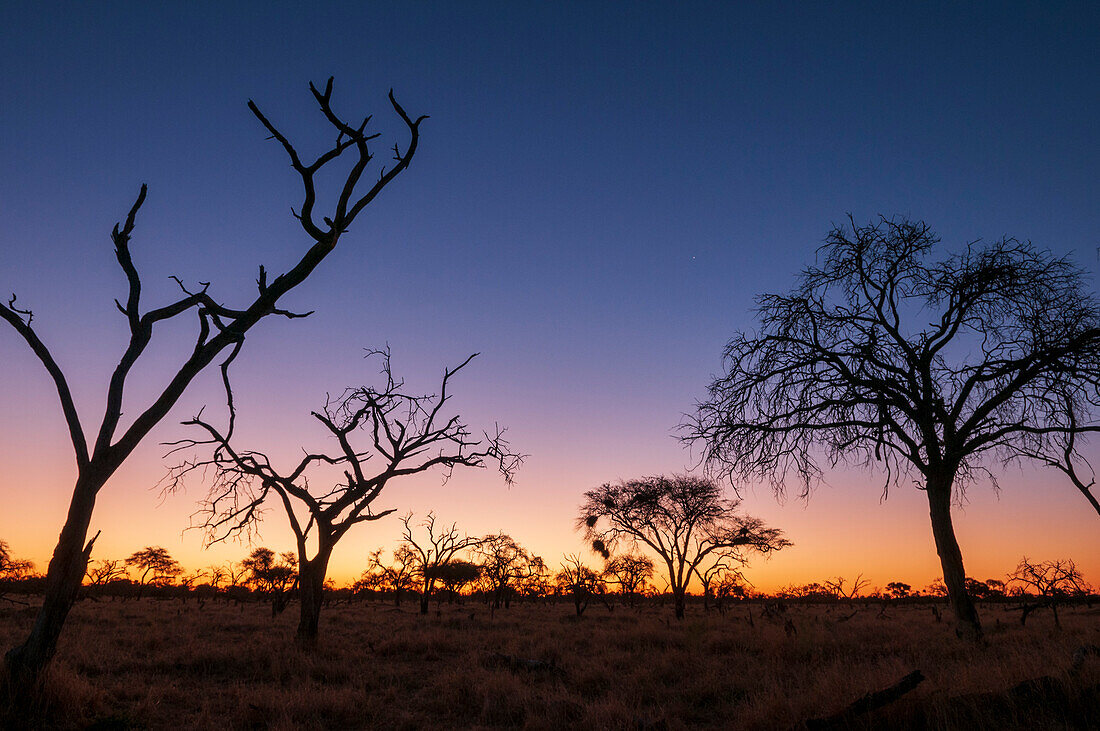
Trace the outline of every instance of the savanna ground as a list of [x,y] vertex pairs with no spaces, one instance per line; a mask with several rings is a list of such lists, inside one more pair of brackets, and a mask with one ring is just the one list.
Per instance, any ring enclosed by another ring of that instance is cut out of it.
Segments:
[[[997,604],[982,608],[989,639],[979,647],[956,640],[948,622],[937,622],[929,604],[891,607],[882,618],[877,605],[861,608],[789,605],[785,615],[766,619],[759,604],[738,604],[723,615],[691,605],[685,622],[672,621],[670,606],[649,605],[639,609],[592,607],[578,620],[570,604],[520,604],[492,613],[482,603],[445,604],[420,617],[414,602],[400,606],[371,602],[326,607],[319,646],[312,654],[294,646],[295,604],[274,621],[266,604],[209,602],[201,610],[193,600],[83,601],[73,610],[41,700],[31,711],[8,712],[5,725],[16,728],[230,728],[234,729],[425,728],[795,728],[807,719],[835,714],[867,692],[887,687],[915,669],[928,678],[903,698],[850,724],[854,728],[1094,728],[1100,725],[1100,657],[1088,657],[1077,673],[1069,670],[1075,649],[1100,642],[1100,609],[1083,607],[1062,610],[1062,631],[1055,630],[1050,612],[1036,612],[1022,628],[1018,612]],[[9,647],[24,636],[33,620],[33,608],[0,606],[0,647]],[[539,660],[533,670],[514,660]],[[1021,689],[1022,681],[1051,676]]]

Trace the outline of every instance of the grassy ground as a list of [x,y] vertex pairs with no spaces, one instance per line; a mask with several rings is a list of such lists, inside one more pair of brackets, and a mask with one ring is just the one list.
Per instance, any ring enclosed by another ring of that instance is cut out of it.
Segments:
[[[684,623],[674,622],[669,606],[638,609],[593,607],[578,621],[569,605],[519,605],[492,614],[481,604],[447,605],[423,618],[410,605],[358,604],[325,608],[320,646],[312,654],[294,647],[295,606],[273,621],[266,606],[149,600],[84,602],[74,608],[35,718],[8,715],[7,725],[70,728],[267,728],[275,729],[515,727],[536,728],[793,728],[805,720],[835,713],[867,692],[889,686],[914,669],[928,679],[901,700],[858,721],[853,727],[1026,728],[1085,728],[1100,721],[1100,656],[1088,659],[1079,673],[1067,672],[1075,648],[1100,642],[1100,610],[1065,610],[1062,631],[1055,630],[1049,613],[1032,615],[1026,628],[1004,607],[983,608],[989,641],[977,647],[956,640],[947,622],[937,623],[929,607],[895,607],[882,618],[875,607],[854,614],[848,608],[791,607],[784,618],[762,619],[759,606],[736,606],[724,616],[692,606]],[[29,628],[33,610],[0,606],[0,648],[11,647]],[[528,670],[508,658],[541,661],[545,666]],[[1009,691],[1022,682],[1042,676],[1054,679]]]

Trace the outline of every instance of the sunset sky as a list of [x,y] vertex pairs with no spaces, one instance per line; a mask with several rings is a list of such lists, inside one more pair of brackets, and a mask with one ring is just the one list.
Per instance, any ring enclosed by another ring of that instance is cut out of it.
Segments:
[[[693,469],[697,459],[674,438],[674,429],[720,369],[722,346],[736,330],[754,328],[754,295],[788,289],[835,221],[899,214],[928,221],[948,250],[1009,234],[1072,257],[1093,275],[1100,269],[1100,53],[1100,7],[1093,3],[912,4],[887,12],[872,4],[323,3],[261,3],[6,3],[0,6],[0,207],[3,214],[0,295],[16,293],[70,378],[88,432],[99,426],[107,379],[126,342],[125,322],[112,303],[126,291],[108,235],[146,182],[150,190],[131,244],[149,307],[177,295],[169,276],[211,283],[210,293],[229,306],[251,300],[258,264],[278,273],[293,263],[308,244],[289,211],[301,198],[297,178],[244,105],[251,97],[307,155],[326,149],[334,137],[315,109],[306,84],[336,76],[333,106],[349,118],[370,114],[386,145],[406,138],[385,97],[389,88],[412,115],[429,114],[414,163],[365,213],[314,275],[282,302],[291,309],[317,311],[308,320],[267,320],[253,330],[232,372],[239,409],[238,443],[288,463],[326,443],[309,414],[331,393],[375,377],[363,349],[390,345],[395,371],[417,390],[435,389],[444,367],[481,353],[455,382],[455,406],[474,428],[503,424],[517,450],[530,455],[512,488],[487,469],[392,483],[375,506],[438,516],[473,534],[504,530],[556,567],[561,554],[585,550],[574,523],[583,491],[608,480]],[[809,501],[777,501],[767,486],[742,485],[745,509],[784,529],[795,546],[745,572],[760,589],[862,573],[877,586],[896,579],[922,586],[940,574],[923,493],[902,487],[881,502],[881,477],[851,469],[834,472]],[[76,467],[51,381],[21,339],[6,325],[0,334],[0,537],[44,570],[67,508]],[[1074,558],[1092,584],[1100,583],[1100,519],[1061,475],[1016,467],[1001,471],[1001,491],[976,483],[954,518],[969,576],[999,579],[1021,559]],[[103,530],[93,558],[121,558],[146,545],[163,545],[190,568],[241,558],[250,548],[232,543],[204,551],[199,531],[184,532],[202,486],[162,499],[155,487],[167,468],[161,443],[189,435],[179,423],[208,403],[207,416],[224,414],[215,373],[201,378],[100,495],[92,530]],[[192,319],[164,330],[132,379],[126,413],[133,416],[193,344]],[[359,575],[372,548],[396,541],[401,524],[394,517],[356,528],[339,546],[329,573],[340,582]],[[273,504],[255,545],[292,549],[284,519]]]

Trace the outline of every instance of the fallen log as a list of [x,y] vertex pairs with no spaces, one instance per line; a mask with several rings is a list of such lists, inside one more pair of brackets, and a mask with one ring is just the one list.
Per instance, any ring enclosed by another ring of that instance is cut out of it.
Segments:
[[862,715],[882,707],[897,700],[917,687],[925,678],[920,670],[915,670],[904,677],[893,685],[885,689],[868,693],[857,700],[841,711],[828,717],[810,719],[805,722],[805,729],[827,729],[841,726]]

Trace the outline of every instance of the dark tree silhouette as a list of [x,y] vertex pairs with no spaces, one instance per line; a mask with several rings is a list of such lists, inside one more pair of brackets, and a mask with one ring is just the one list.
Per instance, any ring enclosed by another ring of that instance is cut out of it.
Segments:
[[[422,117],[412,120],[390,92],[389,101],[411,135],[404,153],[394,145],[394,162],[373,181],[362,178],[373,157],[372,143],[379,135],[366,132],[369,116],[359,124],[345,122],[330,106],[333,83],[331,77],[322,92],[311,84],[310,89],[326,121],[338,133],[333,146],[310,163],[303,162],[294,146],[251,100],[247,107],[285,151],[303,186],[303,199],[295,215],[311,244],[295,265],[271,280],[261,265],[255,298],[231,308],[209,295],[207,282],[193,289],[176,279],[182,294],[175,301],[153,308],[143,308],[141,279],[130,248],[137,215],[147,195],[144,184],[124,223],[116,226],[111,234],[116,258],[128,281],[126,297],[115,303],[128,324],[129,341],[107,384],[106,408],[90,445],[64,370],[32,325],[32,311],[18,306],[15,294],[0,309],[0,316],[19,334],[53,380],[75,454],[77,474],[68,513],[48,569],[43,603],[29,637],[5,656],[14,686],[29,694],[33,681],[52,659],[66,618],[78,595],[94,541],[85,544],[97,496],[104,485],[154,427],[167,415],[193,380],[219,356],[226,354],[221,364],[223,378],[251,328],[267,316],[299,317],[278,307],[279,300],[308,277],[336,245],[361,212],[408,166],[416,151]],[[122,423],[123,403],[129,374],[163,324],[189,314],[196,319],[197,331],[194,347],[152,400],[145,405],[129,403],[127,409],[136,416],[127,426]],[[318,175],[331,169],[331,164],[349,150],[354,159],[326,215],[316,214]]]
[[624,542],[633,547],[643,544],[664,562],[677,620],[684,617],[685,594],[692,575],[704,561],[723,556],[736,563],[745,564],[744,551],[751,550],[766,553],[790,545],[780,530],[768,527],[759,519],[737,514],[738,501],[723,499],[721,488],[711,479],[684,475],[650,477],[604,485],[585,493],[578,523],[595,550],[607,558],[616,547]]
[[826,580],[822,583],[824,587],[835,599],[839,600],[843,599],[850,602],[860,595],[861,591],[871,584],[869,580],[863,578],[862,572],[849,584],[847,580],[843,577],[837,577],[833,579]]
[[474,552],[481,561],[482,576],[489,588],[492,606],[497,608],[510,606],[511,595],[521,581],[531,573],[530,565],[535,559],[544,566],[538,557],[533,557],[510,536],[500,533],[486,535]]
[[530,555],[521,575],[517,577],[515,588],[524,598],[535,599],[547,597],[551,592],[551,569],[540,556]]
[[394,605],[399,607],[404,592],[414,590],[417,584],[414,575],[416,555],[410,546],[401,544],[392,553],[392,561],[384,564],[381,558],[386,549],[380,548],[370,554],[367,568],[360,580],[362,588],[392,592]]
[[136,569],[138,577],[138,588],[137,599],[141,599],[147,585],[164,585],[170,583],[178,576],[183,573],[183,569],[179,562],[173,558],[165,548],[157,546],[148,546],[143,549],[132,554],[124,561],[125,567]]
[[739,585],[745,580],[743,574],[732,566],[728,556],[724,555],[718,555],[709,566],[697,566],[695,572],[703,591],[703,597],[704,611],[709,611],[711,598],[715,596],[714,591],[720,585],[726,584],[730,586]]
[[1007,584],[1020,588],[1027,592],[1035,591],[1040,601],[1037,605],[1025,606],[1020,622],[1025,624],[1028,614],[1036,608],[1049,607],[1052,611],[1056,627],[1061,628],[1057,607],[1071,597],[1087,595],[1092,590],[1072,560],[1058,560],[1034,562],[1024,557],[1014,571],[1008,575]]
[[609,557],[605,561],[603,573],[605,580],[619,586],[620,593],[632,607],[636,597],[653,575],[655,566],[652,559],[647,556],[627,553]]
[[885,588],[888,595],[894,599],[902,599],[912,595],[912,586],[906,583],[898,581],[894,581],[887,584]]
[[288,605],[292,592],[299,582],[298,558],[293,552],[285,552],[277,555],[274,551],[265,547],[258,547],[240,562],[240,567],[245,573],[244,581],[258,594],[270,602],[272,619],[278,616]]
[[86,585],[89,587],[100,587],[105,586],[114,580],[125,577],[127,573],[125,562],[121,560],[103,560],[89,564],[86,573]]
[[720,613],[724,614],[726,601],[733,597],[743,599],[746,595],[747,589],[751,586],[740,571],[730,570],[723,573],[713,584],[712,589],[716,606]]
[[561,563],[561,570],[554,576],[559,592],[568,593],[574,604],[576,616],[582,616],[592,598],[597,597],[603,600],[610,610],[614,607],[605,600],[606,584],[598,573],[583,563],[579,556],[575,554],[566,554]]
[[[261,517],[260,507],[270,498],[280,502],[297,541],[301,614],[297,638],[307,645],[315,643],[329,559],[337,543],[354,525],[386,517],[396,509],[372,510],[373,503],[391,480],[442,468],[447,476],[455,466],[480,467],[488,460],[496,462],[504,479],[510,483],[522,457],[511,452],[501,429],[477,439],[459,416],[448,414],[451,379],[476,356],[472,355],[455,368],[445,370],[438,396],[413,394],[392,373],[388,351],[372,351],[369,356],[381,357],[381,385],[346,390],[340,399],[311,414],[338,443],[335,453],[307,453],[286,471],[276,469],[267,455],[257,451],[240,451],[230,443],[234,417],[231,405],[229,428],[224,434],[199,416],[184,423],[202,428],[208,438],[175,442],[176,449],[212,448],[212,457],[187,461],[172,469],[165,489],[176,490],[190,475],[210,476],[210,491],[200,512],[204,514],[208,540],[214,542],[251,530]],[[342,471],[342,479],[312,481],[333,486],[319,489],[310,485],[310,472],[317,467],[335,467]],[[355,446],[361,437],[366,447]]]
[[[1092,418],[1100,377],[1100,316],[1095,298],[1084,287],[1081,271],[1069,262],[1011,238],[978,246],[938,261],[930,259],[938,240],[925,223],[884,219],[873,225],[834,228],[820,251],[823,264],[805,269],[792,293],[759,296],[760,333],[737,333],[725,348],[725,373],[714,380],[695,416],[684,426],[684,438],[703,447],[702,457],[712,473],[735,479],[770,479],[779,495],[789,474],[799,475],[804,498],[819,480],[824,464],[856,461],[884,472],[884,491],[915,475],[928,498],[933,532],[960,635],[979,639],[982,625],[966,590],[962,555],[952,525],[951,502],[978,476],[994,477],[985,458],[1080,460],[1076,437],[1098,429]],[[1083,481],[1076,486],[1100,509]]]
[[464,559],[453,559],[437,566],[434,572],[437,581],[442,584],[448,595],[448,602],[452,602],[457,594],[466,586],[476,581],[481,573],[481,569],[478,565]]
[[10,552],[10,548],[6,541],[0,539],[0,600],[13,601],[5,596],[9,583],[22,578],[33,570],[34,565],[31,561],[13,558]]
[[427,535],[417,540],[412,525],[412,512],[401,518],[403,525],[403,542],[413,551],[415,565],[414,570],[420,580],[420,614],[427,614],[429,609],[429,600],[440,577],[441,568],[449,565],[457,554],[480,545],[483,539],[460,535],[454,523],[448,528],[439,525],[437,533],[436,516],[430,512],[421,524]]

